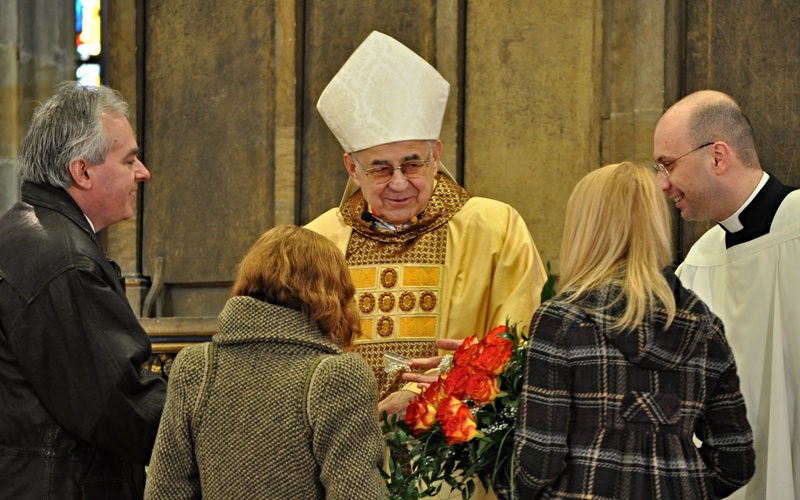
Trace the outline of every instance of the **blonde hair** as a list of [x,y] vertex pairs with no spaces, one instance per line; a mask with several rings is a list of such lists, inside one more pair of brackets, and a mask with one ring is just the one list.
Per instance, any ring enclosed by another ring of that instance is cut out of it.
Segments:
[[334,342],[347,348],[360,332],[359,314],[354,301],[355,289],[344,257],[334,244],[322,236],[302,227],[287,225],[279,225],[267,231],[259,238],[241,261],[232,289],[232,296],[248,296],[277,305],[302,311]]
[[661,271],[671,263],[670,215],[666,199],[657,187],[655,177],[651,171],[628,162],[606,166],[591,172],[578,182],[568,201],[561,253],[561,293],[573,293],[566,300],[570,302],[576,301],[589,292],[613,282],[620,286],[620,293],[605,308],[624,300],[625,313],[613,324],[614,328],[625,329],[638,326],[643,322],[646,312],[652,311],[659,301],[668,312],[667,326],[674,317],[676,307],[673,293]]

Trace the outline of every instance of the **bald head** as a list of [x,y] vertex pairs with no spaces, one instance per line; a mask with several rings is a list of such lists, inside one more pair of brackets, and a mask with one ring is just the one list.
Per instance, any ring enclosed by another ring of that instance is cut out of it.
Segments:
[[726,94],[715,91],[700,91],[687,96],[667,110],[657,124],[654,136],[654,159],[661,167],[661,173],[657,177],[661,189],[680,211],[682,217],[686,220],[724,220],[740,208],[761,180],[762,174],[755,148],[752,128],[748,120],[734,100]]
[[725,142],[730,148],[732,153],[743,167],[761,169],[756,151],[752,126],[736,102],[728,95],[719,91],[703,90],[688,95],[672,106],[660,119],[656,129],[656,134],[665,134],[672,140],[679,141],[684,144],[701,144],[720,141]]
[[725,103],[732,106],[737,109],[739,108],[733,98],[726,94],[718,91],[710,90],[701,90],[688,95],[683,98],[670,108],[670,110],[685,107],[689,109],[696,109],[720,103]]

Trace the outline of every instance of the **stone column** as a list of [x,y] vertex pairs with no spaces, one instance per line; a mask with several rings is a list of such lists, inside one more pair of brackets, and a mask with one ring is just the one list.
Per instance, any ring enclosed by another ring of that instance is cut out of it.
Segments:
[[592,169],[600,165],[599,145],[601,125],[599,113],[602,95],[601,66],[603,0],[566,0],[555,2],[523,2],[511,0],[469,3],[466,25],[466,60],[464,162],[464,185],[471,194],[501,200],[514,206],[526,221],[543,260],[551,262],[553,272],[558,273],[560,245],[567,199],[577,181]]
[[19,82],[17,61],[18,41],[18,2],[12,1],[0,2],[0,213],[4,213],[19,197],[16,170],[16,160],[18,155],[19,137]]
[[6,210],[19,199],[19,185],[16,170],[19,142],[25,133],[36,105],[51,96],[57,83],[61,81],[74,78],[76,63],[74,53],[74,8],[70,3],[59,0],[6,0],[0,4],[0,213]]
[[604,5],[603,72],[603,95],[601,152],[603,164],[617,163],[627,159],[643,165],[652,163],[652,144],[654,128],[664,109],[665,91],[665,61],[666,49],[665,0],[605,0]]

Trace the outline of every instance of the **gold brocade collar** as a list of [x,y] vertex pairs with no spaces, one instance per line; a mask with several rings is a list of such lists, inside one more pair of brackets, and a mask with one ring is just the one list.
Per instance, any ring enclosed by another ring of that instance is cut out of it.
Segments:
[[471,196],[460,186],[445,176],[437,174],[437,182],[431,197],[418,222],[407,227],[394,231],[381,231],[371,229],[370,223],[362,220],[361,215],[367,208],[367,204],[360,190],[356,191],[349,199],[341,204],[340,211],[345,221],[354,231],[367,238],[387,243],[402,243],[416,238],[445,224],[460,210]]

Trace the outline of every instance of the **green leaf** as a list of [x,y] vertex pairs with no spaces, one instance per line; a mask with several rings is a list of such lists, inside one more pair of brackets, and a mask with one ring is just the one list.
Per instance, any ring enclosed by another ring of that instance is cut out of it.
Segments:
[[551,267],[549,259],[546,263],[546,271],[547,279],[542,289],[541,294],[541,301],[542,303],[548,300],[556,295],[555,284],[555,279],[551,272]]
[[457,480],[456,479],[456,478],[451,475],[448,475],[444,478],[447,483],[452,489],[459,489],[459,485]]

